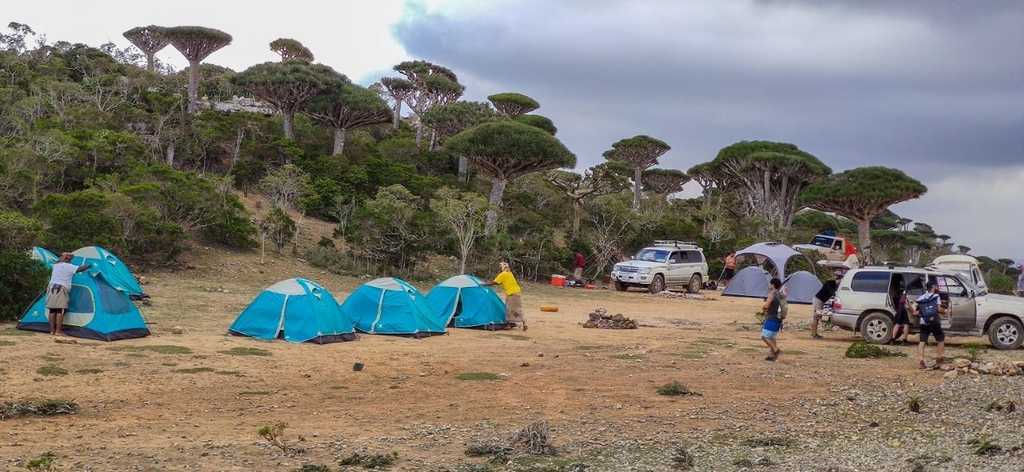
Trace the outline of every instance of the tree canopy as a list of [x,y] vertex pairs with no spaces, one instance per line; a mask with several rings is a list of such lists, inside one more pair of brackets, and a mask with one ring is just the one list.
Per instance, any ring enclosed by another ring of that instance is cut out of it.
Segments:
[[514,121],[538,128],[545,131],[553,136],[557,134],[557,128],[551,120],[545,116],[530,114],[528,115],[520,115],[514,118]]
[[165,33],[166,28],[155,25],[149,25],[132,28],[124,32],[123,36],[144,53],[147,59],[147,69],[150,73],[155,71],[155,54],[161,50],[169,44],[170,40]]
[[295,114],[311,99],[317,95],[343,86],[349,83],[348,78],[327,66],[319,64],[312,64],[299,60],[283,62],[268,62],[252,66],[232,78],[232,83],[273,106],[284,115],[284,131],[287,138],[294,139],[292,123]]
[[313,62],[315,54],[300,42],[294,39],[288,38],[278,38],[269,44],[270,49],[281,56],[282,63],[292,60],[299,60],[307,62]]
[[612,144],[612,149],[606,151],[602,154],[606,159],[625,163],[633,169],[634,173],[633,179],[634,186],[633,209],[640,209],[642,178],[643,171],[657,164],[658,158],[668,152],[672,148],[666,143],[658,139],[644,135],[638,135],[633,137],[620,140]]
[[315,120],[328,126],[335,130],[335,138],[333,150],[333,155],[340,155],[343,151],[347,130],[387,123],[391,122],[391,111],[386,102],[373,91],[353,83],[344,83],[343,85],[329,89],[313,98],[309,105],[309,113]]
[[540,104],[532,98],[520,93],[508,92],[510,93],[502,93],[491,95],[487,97],[494,107],[500,113],[510,118],[514,118],[531,112],[539,108]]
[[653,168],[644,171],[642,177],[642,182],[644,189],[658,195],[664,196],[682,191],[685,184],[691,180],[687,174],[681,171],[673,169]]
[[499,117],[494,110],[485,102],[458,101],[451,104],[436,106],[425,113],[423,117],[424,124],[437,132],[439,139],[443,142],[445,138],[455,135],[464,130],[483,123],[495,120]]
[[857,221],[861,247],[865,258],[870,258],[870,224],[873,219],[884,212],[893,204],[916,198],[927,192],[927,187],[899,170],[885,167],[872,166],[852,169],[828,177],[807,187],[801,195],[801,200],[804,205],[824,211],[833,212]]
[[767,141],[741,141],[721,149],[707,170],[717,175],[720,184],[739,191],[742,196],[741,200],[748,215],[762,218],[772,230],[789,228],[799,195],[808,185],[830,174],[832,170],[815,157],[792,144]]
[[494,209],[500,207],[505,187],[509,181],[530,173],[558,168],[575,166],[576,158],[561,142],[548,133],[538,128],[509,120],[501,120],[482,124],[461,132],[448,140],[446,148],[458,155],[465,156],[478,171],[492,181],[492,189],[489,201],[493,208],[489,212],[487,222],[487,233],[492,234],[495,229],[497,215]]
[[169,41],[189,62],[189,111],[194,112],[198,110],[198,86],[199,76],[198,67],[201,62],[214,52],[230,44],[232,40],[232,35],[216,29],[198,26],[177,26],[164,29],[163,34]]

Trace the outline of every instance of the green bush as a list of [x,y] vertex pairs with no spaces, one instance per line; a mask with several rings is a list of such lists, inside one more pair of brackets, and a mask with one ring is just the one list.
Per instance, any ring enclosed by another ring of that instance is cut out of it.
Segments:
[[45,267],[33,259],[25,252],[20,251],[0,250],[0,321],[17,320],[33,301],[44,291],[49,275]]
[[110,200],[107,194],[94,189],[64,194],[50,194],[35,206],[36,215],[48,225],[43,239],[46,246],[57,252],[71,251],[84,246],[97,245],[120,249],[115,243],[118,238],[118,224],[114,217],[106,211],[110,208]]
[[845,354],[846,358],[872,358],[895,357],[906,357],[905,353],[898,351],[892,350],[862,341],[857,341],[849,346]]
[[294,237],[297,227],[295,222],[290,218],[288,214],[279,207],[275,206],[271,210],[260,222],[260,229],[275,246],[278,252],[281,252],[287,244],[291,242]]

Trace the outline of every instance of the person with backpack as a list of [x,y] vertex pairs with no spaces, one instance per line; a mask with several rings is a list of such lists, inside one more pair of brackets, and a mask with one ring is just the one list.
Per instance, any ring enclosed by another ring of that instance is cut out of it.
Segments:
[[916,306],[912,309],[920,319],[918,351],[919,369],[927,369],[924,358],[926,345],[929,338],[933,336],[937,342],[936,365],[940,365],[944,360],[944,342],[945,336],[941,324],[940,314],[946,314],[946,308],[943,307],[938,285],[934,280],[927,282],[926,292],[916,299]]
[[818,332],[818,328],[822,318],[824,309],[826,303],[835,296],[838,289],[838,283],[834,277],[827,280],[823,283],[821,288],[815,295],[812,301],[812,318],[810,326],[812,339],[821,339],[822,337]]
[[773,361],[777,360],[781,352],[777,344],[777,338],[782,326],[782,320],[785,318],[788,311],[788,305],[781,281],[777,278],[772,278],[770,282],[770,290],[768,295],[762,308],[765,318],[762,328],[762,334],[761,339],[770,349],[769,355],[764,359],[767,361]]

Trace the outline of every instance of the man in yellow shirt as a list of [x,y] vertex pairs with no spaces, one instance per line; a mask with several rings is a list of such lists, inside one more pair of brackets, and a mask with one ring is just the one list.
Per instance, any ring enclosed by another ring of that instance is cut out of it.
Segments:
[[487,286],[493,286],[500,285],[506,295],[506,323],[521,323],[523,331],[527,331],[527,326],[522,306],[521,295],[522,290],[515,277],[512,273],[509,266],[505,261],[499,263],[500,271],[493,281],[485,284]]

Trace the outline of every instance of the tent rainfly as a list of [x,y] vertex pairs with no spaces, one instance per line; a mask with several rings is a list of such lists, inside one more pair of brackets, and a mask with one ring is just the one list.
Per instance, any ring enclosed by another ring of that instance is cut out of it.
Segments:
[[[781,243],[768,242],[755,244],[737,252],[736,257],[741,260],[744,256],[752,256],[758,261],[759,265],[746,267],[737,272],[723,292],[724,296],[763,298],[767,296],[769,284],[774,272],[776,277],[783,281],[783,286],[789,295],[788,299],[791,303],[810,304],[814,296],[822,285],[817,276],[807,271],[798,271],[787,276],[785,271],[787,263],[794,257],[806,257],[801,253]],[[774,271],[768,272],[763,266],[765,262],[771,262]]]

